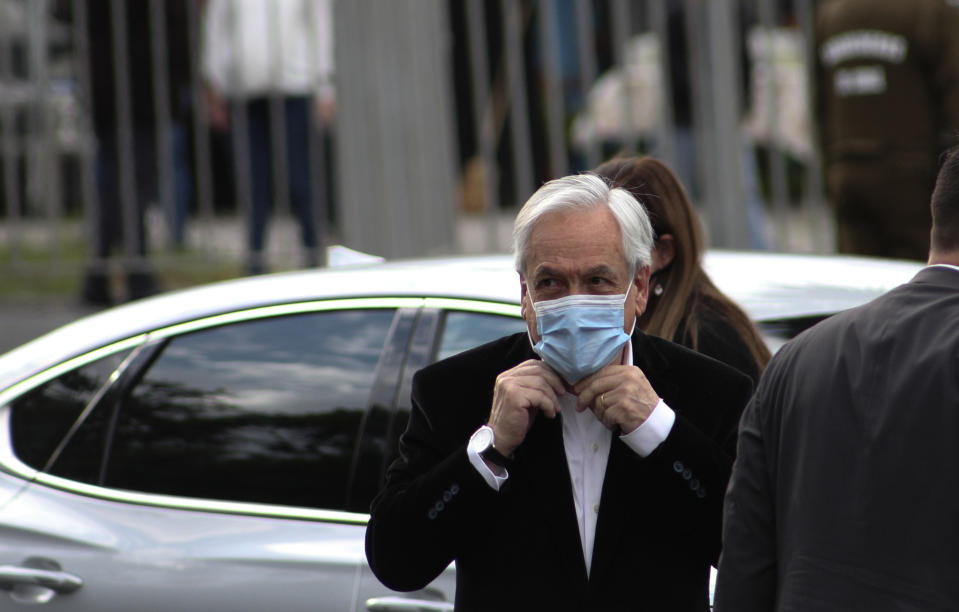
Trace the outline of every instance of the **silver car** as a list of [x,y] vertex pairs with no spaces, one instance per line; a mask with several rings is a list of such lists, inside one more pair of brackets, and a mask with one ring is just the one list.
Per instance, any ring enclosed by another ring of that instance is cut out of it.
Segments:
[[[394,593],[379,584],[364,561],[364,531],[369,503],[380,485],[408,416],[412,372],[429,363],[491,339],[525,329],[519,310],[519,283],[507,255],[388,263],[252,277],[168,294],[118,307],[70,324],[0,357],[0,609],[68,609],[74,612],[113,610],[239,611],[244,610],[452,610],[455,568],[451,567],[427,589],[413,593]],[[721,289],[738,301],[759,324],[773,347],[824,317],[863,302],[912,277],[921,264],[849,258],[711,252],[705,263]]]

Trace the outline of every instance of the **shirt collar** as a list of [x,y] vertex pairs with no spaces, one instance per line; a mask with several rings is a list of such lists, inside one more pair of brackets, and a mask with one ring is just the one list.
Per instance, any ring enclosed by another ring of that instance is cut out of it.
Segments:
[[957,271],[959,271],[959,266],[952,265],[950,264],[939,263],[935,264],[931,264],[926,267],[937,267],[948,268]]

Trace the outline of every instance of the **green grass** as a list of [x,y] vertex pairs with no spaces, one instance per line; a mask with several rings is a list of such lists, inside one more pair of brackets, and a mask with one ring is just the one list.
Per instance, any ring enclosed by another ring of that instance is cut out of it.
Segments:
[[[84,274],[88,263],[87,250],[80,242],[65,241],[59,244],[55,250],[36,246],[23,246],[16,252],[5,246],[0,246],[0,300],[67,299],[79,296]],[[163,288],[169,290],[188,287],[237,277],[243,274],[243,267],[237,262],[224,260],[196,250],[185,250],[156,256],[151,261]],[[111,275],[117,283],[122,283],[123,268],[121,259],[114,259],[108,263]]]

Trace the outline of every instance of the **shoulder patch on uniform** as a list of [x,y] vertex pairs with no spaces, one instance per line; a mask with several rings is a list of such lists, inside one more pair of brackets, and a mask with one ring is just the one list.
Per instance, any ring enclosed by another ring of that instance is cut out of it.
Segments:
[[908,40],[900,34],[876,30],[854,30],[835,35],[825,40],[820,48],[820,60],[825,67],[830,68],[845,61],[865,59],[899,64],[905,60],[908,52]]

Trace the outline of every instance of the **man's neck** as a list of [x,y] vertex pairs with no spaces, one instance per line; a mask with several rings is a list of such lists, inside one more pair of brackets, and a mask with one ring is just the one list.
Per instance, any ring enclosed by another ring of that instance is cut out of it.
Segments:
[[932,250],[928,260],[928,265],[932,265],[941,264],[959,267],[959,250],[941,251]]

